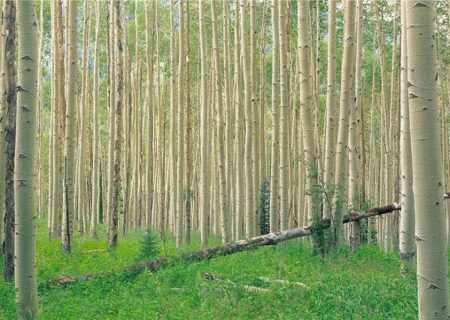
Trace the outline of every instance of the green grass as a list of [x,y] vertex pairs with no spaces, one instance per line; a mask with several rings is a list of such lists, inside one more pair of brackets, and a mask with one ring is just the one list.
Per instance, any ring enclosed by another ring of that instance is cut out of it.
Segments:
[[[116,251],[112,252],[104,250],[107,246],[106,239],[93,240],[86,236],[75,236],[74,251],[71,255],[61,255],[59,251],[59,241],[47,238],[44,224],[40,222],[38,236],[38,250],[37,259],[40,309],[41,319],[325,319],[415,319],[417,312],[415,277],[403,278],[399,273],[399,261],[395,255],[382,253],[375,247],[362,247],[354,256],[344,252],[324,258],[313,256],[307,243],[294,241],[275,247],[268,247],[196,263],[180,263],[155,273],[145,272],[135,275],[117,273],[105,278],[95,278],[89,281],[75,283],[67,287],[48,287],[44,285],[48,279],[63,275],[77,275],[121,268],[134,262],[139,252],[139,243],[144,231],[130,233],[119,239],[120,243]],[[14,286],[0,281],[0,319],[15,319]],[[266,285],[259,280],[259,276],[304,282],[308,289],[287,285]],[[204,271],[223,277],[226,281],[208,281],[201,279]],[[248,292],[243,289],[244,284],[268,288],[269,292]],[[172,239],[167,239],[167,254],[176,254]],[[197,244],[184,250],[198,249],[198,240]],[[212,243],[217,243],[219,239],[212,239]]]

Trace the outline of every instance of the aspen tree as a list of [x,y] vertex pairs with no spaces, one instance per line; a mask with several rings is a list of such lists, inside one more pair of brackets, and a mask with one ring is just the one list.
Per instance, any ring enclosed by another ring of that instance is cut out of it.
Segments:
[[2,34],[4,34],[4,67],[2,71],[3,91],[1,93],[4,97],[2,108],[4,113],[4,137],[5,148],[4,152],[5,164],[5,175],[4,186],[5,190],[4,201],[4,217],[0,217],[4,220],[4,235],[2,247],[3,257],[3,277],[5,281],[12,281],[14,276],[14,250],[15,218],[14,214],[15,210],[15,192],[14,183],[15,161],[16,125],[17,99],[17,79],[16,52],[16,2],[12,1],[5,1],[3,4],[3,13],[4,17],[2,29]]
[[[356,211],[360,211],[360,187],[361,183],[360,180],[364,178],[359,175],[360,171],[359,168],[360,164],[359,160],[360,156],[359,139],[360,130],[359,129],[360,121],[359,117],[360,113],[359,109],[362,108],[362,87],[362,40],[363,42],[362,17],[363,13],[362,0],[356,0],[356,32],[355,81],[355,91],[354,92],[355,98],[350,111],[349,144],[348,148],[349,162],[349,185],[348,189],[349,207]],[[360,244],[360,233],[361,233],[359,220],[351,223],[350,238],[350,247],[354,252]]]
[[235,158],[236,170],[235,211],[235,240],[241,239],[244,235],[243,224],[245,213],[245,198],[244,194],[245,188],[245,183],[244,166],[240,165],[240,159],[243,159],[244,153],[243,139],[244,133],[244,105],[241,97],[242,81],[243,83],[242,69],[240,29],[240,15],[239,11],[241,5],[239,0],[236,1],[235,38],[235,54],[234,58],[235,68],[235,92],[234,96],[235,112]]
[[226,185],[225,164],[225,152],[224,125],[224,113],[220,67],[217,27],[217,18],[215,5],[213,1],[211,4],[212,21],[213,43],[213,54],[215,77],[215,82],[217,114],[216,126],[217,134],[218,162],[219,184],[219,200],[220,222],[222,238],[222,242],[225,243],[229,242],[229,213],[227,203],[228,198]]
[[254,236],[254,222],[255,224],[254,215],[254,176],[252,173],[253,168],[252,151],[253,118],[254,114],[251,107],[252,87],[250,71],[249,55],[247,41],[248,33],[246,20],[246,1],[242,0],[240,3],[240,34],[242,58],[243,81],[244,85],[244,99],[245,121],[245,132],[244,155],[245,187],[244,198],[245,196],[245,236],[250,237]]
[[81,94],[79,106],[79,128],[77,162],[78,179],[77,180],[77,198],[78,204],[77,204],[79,220],[79,232],[82,234],[86,232],[86,223],[87,223],[85,206],[86,200],[85,190],[86,180],[86,166],[85,162],[87,145],[86,140],[87,123],[88,101],[87,83],[89,75],[88,58],[90,20],[89,14],[88,1],[84,0],[83,44],[82,74],[81,75],[82,81]]
[[74,170],[75,150],[75,139],[76,109],[77,97],[76,92],[77,70],[77,0],[68,2],[68,23],[67,27],[68,33],[67,43],[68,59],[67,64],[68,68],[67,105],[66,111],[64,163],[63,203],[62,226],[62,233],[61,252],[71,252],[72,246],[72,222],[74,214],[74,204],[73,200],[74,190],[74,182],[75,174]]
[[335,122],[336,84],[336,0],[328,0],[328,35],[327,58],[327,85],[326,108],[325,142],[324,169],[323,175],[325,191],[326,192],[324,201],[323,212],[323,218],[329,218],[332,204],[329,198],[334,182],[335,146]]
[[178,31],[179,41],[178,80],[178,105],[177,144],[178,142],[177,172],[176,174],[177,178],[177,192],[175,216],[175,221],[176,227],[175,231],[177,247],[182,246],[183,232],[183,223],[185,207],[184,206],[184,193],[185,189],[184,172],[184,142],[182,138],[184,131],[184,61],[185,52],[184,47],[184,4],[183,6],[184,1],[179,0],[179,16]]
[[346,184],[345,183],[346,173],[345,166],[345,162],[348,140],[348,120],[349,110],[351,103],[352,92],[350,91],[352,87],[353,67],[353,50],[355,38],[354,29],[355,31],[355,2],[351,0],[345,0],[344,25],[344,45],[341,78],[339,122],[337,140],[337,145],[335,171],[335,185],[337,189],[334,196],[333,203],[334,207],[333,218],[333,244],[336,249],[340,248],[342,235],[342,220],[345,201],[344,202]]
[[[38,98],[37,117],[37,130],[38,138],[37,146],[38,144],[37,157],[37,186],[38,208],[39,217],[44,218],[44,203],[45,195],[43,179],[44,174],[43,169],[43,160],[42,156],[43,152],[43,144],[44,136],[42,128],[44,121],[44,104],[42,80],[43,76],[43,55],[44,33],[44,0],[41,0],[39,8],[39,27],[38,50],[38,67],[37,74],[38,72],[37,94]],[[2,242],[1,235],[0,236],[0,243]],[[0,217],[2,216],[0,208]],[[1,222],[0,227],[1,229]]]
[[147,143],[146,150],[147,148],[146,171],[146,207],[145,216],[146,222],[145,224],[148,228],[151,224],[151,217],[153,202],[153,154],[153,111],[154,107],[153,102],[153,91],[154,93],[153,84],[153,41],[151,41],[150,31],[151,33],[150,25],[148,21],[148,4],[145,2],[146,13],[145,11],[146,23],[146,52],[147,74],[147,99],[146,103],[147,113],[147,135],[146,139]]
[[200,46],[201,81],[200,102],[200,206],[200,223],[201,241],[202,247],[207,247],[208,243],[208,202],[209,198],[208,181],[208,151],[209,147],[208,142],[208,134],[207,130],[208,118],[207,120],[208,108],[207,82],[208,74],[206,56],[205,31],[204,20],[205,22],[204,13],[204,0],[199,0],[199,24]]
[[[140,106],[139,95],[139,86],[138,79],[140,58],[139,51],[139,23],[138,14],[139,10],[138,7],[139,1],[134,1],[135,11],[135,63],[133,81],[133,111],[134,147],[134,153],[133,192],[133,201],[132,216],[130,219],[130,226],[137,228],[139,206],[140,176],[140,145],[141,129],[139,123],[140,111],[139,104]],[[147,31],[146,33],[146,40],[147,38]]]
[[257,30],[256,19],[256,5],[255,0],[249,0],[250,14],[250,35],[249,43],[250,63],[249,68],[251,92],[251,108],[253,117],[252,130],[252,164],[253,186],[253,219],[252,230],[253,235],[259,234],[259,192],[261,180],[260,171],[261,166],[260,163],[261,156],[260,152],[261,148],[260,125],[260,115],[262,111],[260,109],[257,87],[256,66],[257,62],[256,39]]
[[176,118],[178,106],[176,102],[176,90],[177,86],[175,65],[176,57],[175,43],[176,39],[175,31],[174,12],[174,1],[170,1],[170,114],[170,155],[169,153],[170,166],[170,219],[174,220],[176,212],[178,186],[177,175],[177,155],[176,151],[177,147],[177,134],[177,123]]
[[[5,130],[5,97],[4,93],[5,87],[3,76],[0,75],[0,141],[0,154],[4,154],[5,150],[5,142],[4,138]],[[4,238],[4,226],[5,202],[5,190],[4,183],[0,183],[0,246],[4,245],[3,244]],[[5,34],[2,32],[0,35],[0,73],[3,74],[5,69],[4,49],[5,47]],[[1,182],[5,181],[5,157],[0,157],[0,180]],[[3,30],[4,20],[4,12],[3,14],[4,3],[2,3],[2,7],[0,9],[0,26]]]
[[189,0],[186,0],[186,34],[185,38],[187,39],[186,48],[186,57],[185,62],[186,66],[185,70],[185,85],[186,101],[185,105],[186,113],[186,123],[184,136],[185,152],[185,183],[186,187],[185,198],[185,222],[186,244],[191,244],[192,213],[192,200],[193,196],[192,183],[192,174],[191,170],[192,162],[192,141],[191,137],[192,125],[191,114],[192,110],[191,105],[191,94],[190,71],[190,25]]
[[401,127],[400,138],[401,180],[401,191],[400,238],[399,244],[400,246],[401,272],[408,273],[413,270],[415,261],[414,224],[414,198],[412,182],[412,170],[410,124],[408,92],[408,68],[407,45],[406,14],[406,1],[401,1],[401,57],[400,90],[400,98],[401,114],[400,123]]
[[55,0],[50,1],[51,31],[51,63],[52,69],[50,75],[50,123],[49,134],[48,171],[48,204],[47,208],[48,214],[48,219],[47,224],[49,237],[56,235],[55,231],[60,229],[53,226],[54,219],[53,206],[54,187],[53,182],[54,168],[53,155],[55,151],[54,147],[56,108],[56,85],[55,80],[56,76],[55,72],[56,58],[56,35],[56,17]]
[[115,132],[114,117],[116,93],[114,67],[116,62],[115,57],[115,48],[114,25],[115,22],[114,1],[110,1],[109,12],[109,24],[108,28],[109,36],[109,42],[108,46],[109,50],[108,59],[108,72],[109,80],[108,85],[109,97],[108,106],[109,110],[108,143],[107,174],[106,207],[106,213],[105,222],[107,233],[109,235],[111,213],[112,209],[113,184],[114,174],[114,142]]
[[121,2],[118,0],[114,0],[115,24],[114,32],[116,60],[115,67],[115,78],[116,76],[115,88],[116,94],[114,116],[115,123],[114,152],[114,159],[113,194],[112,199],[109,238],[109,248],[116,249],[118,238],[118,225],[120,206],[119,196],[120,194],[120,175],[121,153],[121,127],[123,103],[123,88],[124,84],[123,77],[123,52],[124,46],[122,38],[121,9]]
[[271,151],[272,155],[271,162],[271,179],[270,186],[271,184],[270,203],[270,231],[273,232],[278,230],[279,226],[279,209],[278,198],[279,186],[278,184],[280,175],[279,160],[279,149],[280,151],[279,142],[279,126],[280,122],[279,117],[279,61],[279,51],[278,8],[279,6],[277,0],[272,0],[271,16],[272,26],[272,44],[273,48],[272,59],[272,95],[271,93],[272,101],[272,140]]
[[35,139],[36,133],[37,83],[38,45],[37,41],[38,33],[36,19],[35,1],[19,0],[17,4],[18,51],[17,106],[19,106],[17,116],[17,134],[15,158],[14,189],[16,223],[15,238],[15,285],[18,319],[38,319],[37,283],[36,278],[36,215],[34,196]]
[[61,174],[63,164],[61,160],[63,140],[65,137],[66,123],[66,112],[67,108],[66,104],[65,85],[65,61],[63,37],[62,12],[62,5],[61,1],[53,0],[54,20],[54,38],[53,43],[54,47],[54,56],[53,60],[54,65],[53,78],[54,99],[53,106],[53,125],[52,162],[52,192],[50,209],[52,218],[51,227],[51,234],[54,238],[58,235],[61,229],[63,192],[62,184],[63,180]]
[[100,89],[99,84],[99,46],[100,24],[101,1],[96,1],[96,16],[94,50],[94,64],[93,87],[93,143],[92,172],[92,182],[91,227],[91,231],[93,238],[98,238],[97,224],[99,209],[99,203],[100,199],[99,194],[100,185],[99,172],[100,168],[99,163],[100,152],[99,151],[100,147],[99,142],[99,93]]
[[443,191],[440,135],[440,128],[438,124],[438,112],[436,90],[436,83],[438,78],[436,58],[435,23],[435,1],[405,1],[406,25],[409,105],[413,178],[415,217],[416,228],[415,235],[417,250],[417,271],[419,319],[445,319],[449,317],[448,271],[447,248],[444,204],[442,198]]
[[[313,101],[312,78],[310,61],[311,59],[310,51],[311,45],[311,38],[307,28],[310,23],[310,9],[308,0],[300,0],[298,8],[298,48],[299,70],[300,96],[300,108],[302,124],[303,142],[303,153],[305,162],[307,179],[306,191],[308,195],[307,201],[308,203],[309,223],[321,220],[320,203],[320,198],[316,193],[318,181],[318,173],[316,149],[313,122],[313,110],[314,106]],[[322,250],[317,245],[314,239],[313,244],[316,250]]]
[[289,117],[288,88],[287,77],[288,69],[287,62],[288,64],[286,37],[286,19],[287,21],[285,5],[287,5],[284,1],[280,1],[278,13],[279,15],[279,30],[280,70],[280,192],[280,229],[283,230],[287,229],[288,225],[289,197],[289,163],[288,159],[289,155],[289,145],[288,139]]

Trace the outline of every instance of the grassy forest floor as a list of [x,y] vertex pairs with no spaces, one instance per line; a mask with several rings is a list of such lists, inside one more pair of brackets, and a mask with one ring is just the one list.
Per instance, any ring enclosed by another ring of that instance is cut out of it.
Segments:
[[[120,239],[120,244],[115,252],[106,251],[107,243],[105,239],[93,240],[88,236],[76,236],[72,255],[60,255],[58,240],[49,240],[44,223],[40,220],[38,229],[37,260],[40,309],[41,319],[322,319],[415,319],[417,314],[416,287],[415,277],[403,278],[399,273],[399,261],[395,254],[386,254],[373,246],[363,246],[354,256],[344,252],[323,258],[312,255],[308,243],[294,240],[276,247],[268,247],[195,263],[182,263],[163,269],[156,273],[144,272],[135,275],[116,273],[107,277],[78,282],[66,287],[60,286],[48,287],[48,280],[63,275],[76,275],[118,269],[135,262],[138,255],[143,232],[133,232]],[[0,319],[15,319],[14,286],[0,281]],[[277,279],[304,282],[306,289],[291,285],[268,285],[259,280],[261,276]],[[268,288],[269,292],[250,292],[245,290],[245,285]],[[202,276],[206,272],[222,277],[221,281],[205,281]],[[168,239],[166,249],[168,254],[176,254],[173,240]],[[182,250],[197,249],[193,246]]]

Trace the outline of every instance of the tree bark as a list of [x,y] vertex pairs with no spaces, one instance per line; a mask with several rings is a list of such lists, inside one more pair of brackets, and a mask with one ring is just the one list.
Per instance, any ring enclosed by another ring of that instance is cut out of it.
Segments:
[[37,81],[38,47],[37,39],[38,35],[35,5],[35,1],[17,1],[18,51],[18,70],[17,103],[19,107],[17,115],[17,139],[15,157],[15,169],[14,178],[16,227],[15,234],[15,266],[16,270],[15,277],[15,285],[18,319],[38,319],[38,308],[36,274],[36,210],[34,198],[35,137],[36,135]]
[[435,26],[435,2],[431,0],[406,1],[406,13],[409,103],[414,198],[416,230],[415,237],[417,248],[417,272],[419,319],[447,319],[449,315],[448,260],[444,203],[442,199],[443,192],[440,132],[436,88],[438,76],[436,53]]
[[67,46],[68,62],[67,60],[68,74],[67,101],[65,128],[64,174],[63,197],[62,231],[61,238],[62,236],[61,249],[62,252],[71,252],[72,248],[72,236],[73,228],[72,226],[74,214],[74,191],[75,173],[74,169],[75,157],[75,133],[77,101],[77,48],[77,0],[68,2],[68,24],[67,28],[68,32]]
[[5,35],[4,42],[4,67],[2,71],[2,80],[4,84],[2,95],[4,96],[2,108],[4,112],[4,118],[1,120],[5,122],[4,130],[5,156],[4,205],[5,210],[4,217],[4,236],[2,248],[4,265],[3,266],[3,277],[5,281],[12,281],[14,274],[14,248],[15,218],[14,214],[15,210],[15,198],[14,179],[15,163],[14,159],[15,155],[16,131],[17,93],[17,76],[16,55],[16,2],[12,1],[5,1],[3,8],[4,19],[1,33]]

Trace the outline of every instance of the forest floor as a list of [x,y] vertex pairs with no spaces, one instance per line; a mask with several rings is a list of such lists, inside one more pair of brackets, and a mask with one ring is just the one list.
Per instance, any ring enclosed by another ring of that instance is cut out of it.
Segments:
[[[417,314],[416,287],[415,276],[404,278],[399,273],[399,261],[395,254],[385,254],[374,246],[364,246],[353,255],[345,251],[324,258],[312,255],[308,243],[294,240],[275,247],[268,247],[195,263],[182,263],[167,267],[156,273],[144,272],[133,274],[113,273],[109,276],[76,282],[68,286],[47,286],[49,280],[62,275],[75,275],[120,269],[135,262],[138,255],[143,232],[133,232],[121,237],[119,245],[115,252],[106,251],[107,243],[105,239],[93,240],[88,236],[75,236],[72,255],[61,255],[59,251],[59,240],[49,240],[44,222],[39,220],[37,251],[37,262],[40,309],[41,319],[319,319],[415,319]],[[14,286],[0,281],[0,319],[15,319]],[[291,284],[265,284],[259,277],[305,283],[307,289]],[[176,254],[173,239],[168,239],[166,245],[167,254]],[[246,285],[269,289],[263,292],[247,290]],[[204,273],[208,273],[222,280],[205,280]],[[182,249],[187,252],[197,246]],[[212,239],[213,245],[218,239]]]

